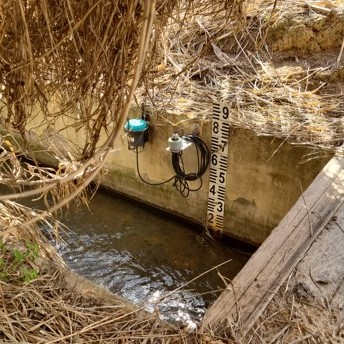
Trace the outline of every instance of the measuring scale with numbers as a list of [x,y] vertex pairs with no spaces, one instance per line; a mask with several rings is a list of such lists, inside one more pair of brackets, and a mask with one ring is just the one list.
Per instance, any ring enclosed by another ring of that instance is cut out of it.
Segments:
[[229,106],[221,103],[213,103],[212,129],[211,150],[210,170],[209,191],[207,213],[207,227],[215,234],[221,235],[223,231],[226,190],[226,180],[228,161],[228,143],[230,130],[229,119]]

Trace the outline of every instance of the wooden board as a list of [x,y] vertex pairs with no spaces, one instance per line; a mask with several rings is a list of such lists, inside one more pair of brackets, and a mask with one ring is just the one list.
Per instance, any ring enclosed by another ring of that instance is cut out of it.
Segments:
[[329,162],[280,223],[255,253],[229,286],[208,310],[202,324],[203,330],[220,333],[227,330],[229,324],[239,327],[240,331],[243,335],[250,329],[272,298],[275,293],[307,251],[314,240],[338,209],[343,201],[344,189],[344,157],[335,156]]

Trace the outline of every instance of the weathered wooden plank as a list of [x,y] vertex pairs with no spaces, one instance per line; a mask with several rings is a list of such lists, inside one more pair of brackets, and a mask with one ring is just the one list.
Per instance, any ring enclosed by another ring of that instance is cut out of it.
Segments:
[[[297,231],[293,231],[288,239],[280,250],[275,256],[273,260],[270,260],[247,292],[241,303],[242,318],[246,328],[251,327],[270,301],[275,293],[292,270],[302,258],[311,245],[314,240],[331,218],[339,207],[342,200],[336,199],[338,190],[332,190],[333,192],[327,192],[325,197],[326,201],[321,204],[317,203],[312,209],[313,215],[309,218],[305,217],[298,226],[301,230]],[[257,300],[257,297],[261,299],[258,304],[254,304],[253,300]],[[310,235],[311,230],[310,221],[312,224],[312,229],[313,235]],[[344,170],[341,175],[344,181]]]
[[344,158],[336,156],[329,162],[280,223],[252,257],[238,275],[233,279],[232,284],[208,310],[203,322],[203,329],[210,328],[214,331],[224,330],[228,321],[235,323],[237,319],[241,319],[239,325],[244,333],[248,330],[271,299],[276,291],[310,246],[313,241],[336,211],[341,204],[344,192],[343,182],[344,178]]

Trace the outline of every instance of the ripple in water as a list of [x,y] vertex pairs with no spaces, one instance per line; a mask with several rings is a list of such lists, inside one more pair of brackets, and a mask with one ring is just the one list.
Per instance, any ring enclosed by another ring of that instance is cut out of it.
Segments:
[[[92,200],[90,205],[91,211],[83,208],[69,214],[63,222],[70,228],[63,237],[65,243],[58,246],[59,252],[69,266],[78,273],[109,289],[119,295],[138,305],[144,305],[149,312],[158,311],[163,320],[195,327],[203,317],[206,309],[219,294],[219,290],[224,284],[218,275],[218,271],[226,278],[232,279],[246,262],[249,257],[219,243],[204,245],[199,234],[189,226],[166,217],[166,215],[155,210],[148,209],[137,204],[121,198],[114,198],[104,194],[97,194]],[[211,268],[230,259],[229,263],[189,284],[184,288],[174,293],[171,292]]]

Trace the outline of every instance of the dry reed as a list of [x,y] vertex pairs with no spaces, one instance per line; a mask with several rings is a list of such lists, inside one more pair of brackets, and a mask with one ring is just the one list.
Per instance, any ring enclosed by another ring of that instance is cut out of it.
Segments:
[[[104,160],[111,149],[127,116],[132,99],[151,105],[157,113],[179,112],[208,119],[213,100],[231,103],[232,113],[231,122],[232,126],[252,129],[260,135],[272,135],[287,138],[293,142],[309,144],[320,147],[334,147],[342,142],[343,134],[342,118],[344,99],[340,88],[324,84],[325,77],[341,70],[341,53],[326,67],[314,65],[297,68],[272,62],[270,47],[266,44],[269,37],[268,26],[273,24],[291,2],[264,2],[266,6],[246,22],[242,21],[241,1],[138,1],[83,1],[31,1],[3,0],[0,5],[0,124],[12,133],[12,127],[22,135],[22,142],[10,134],[1,138],[1,182],[22,191],[0,196],[0,226],[3,240],[15,240],[20,237],[41,238],[32,232],[34,221],[47,219],[49,213],[32,211],[5,200],[41,195],[55,199],[53,206],[48,204],[48,212],[56,211],[76,196],[84,194],[84,188],[100,173]],[[139,342],[195,342],[232,341],[197,333],[189,333],[161,324],[152,316],[138,316],[137,312],[128,311],[126,306],[110,306],[93,299],[83,298],[77,293],[57,284],[59,274],[45,275],[30,283],[17,285],[1,282],[2,311],[0,315],[0,331],[3,340],[39,343],[68,342],[88,343]],[[272,302],[263,319],[242,343],[284,343],[295,334],[294,342],[326,339],[326,329],[317,337],[312,336],[307,314],[291,296],[283,304],[279,298]],[[61,116],[67,119],[64,129],[71,127],[85,138],[79,149],[79,159],[62,153],[56,146],[56,155],[65,159],[56,170],[23,164],[17,153],[32,155],[32,148],[27,145],[29,129],[53,127]],[[45,123],[36,123],[37,112],[44,113]],[[107,142],[99,142],[101,132],[106,133]],[[303,13],[302,6],[296,6],[296,13]],[[39,187],[33,190],[26,187]]]
[[17,286],[1,283],[1,291],[4,311],[0,318],[2,340],[16,342],[41,343],[109,343],[120,342],[124,343],[157,342],[163,343],[178,340],[182,338],[186,339],[189,335],[167,327],[158,326],[155,316],[138,316],[138,311],[132,311],[126,304],[107,305],[98,300],[80,296],[77,292],[66,289],[58,284],[59,277],[57,273],[51,276],[44,276],[24,286]]
[[[63,175],[46,174],[45,170],[38,179],[35,171],[25,182],[36,189],[19,194],[3,195],[0,199],[15,199],[19,197],[51,193],[53,189],[67,185],[59,195],[57,203],[48,209],[53,213],[82,193],[84,189],[100,173],[106,157],[112,149],[127,116],[137,85],[143,82],[148,71],[156,68],[158,42],[168,21],[172,19],[179,26],[191,16],[204,12],[220,12],[239,17],[242,0],[164,1],[146,0],[115,1],[103,0],[80,2],[75,0],[59,1],[25,1],[7,0],[0,3],[0,123],[8,136],[14,137],[17,131],[22,136],[17,150],[28,156],[35,157],[33,146],[45,144],[33,135],[37,131],[65,132],[71,128],[83,140],[80,146],[74,145],[74,151],[61,142],[58,147],[50,141],[44,143],[52,149],[57,160],[63,160]],[[0,182],[17,186],[21,176],[28,174],[28,170],[22,171],[12,156],[14,152],[6,148],[7,139],[1,138],[3,151],[2,167],[16,164],[15,172],[7,171],[8,175]],[[106,138],[100,142],[101,132]]]
[[[39,277],[26,283],[20,280],[16,270],[11,270],[12,275],[6,281],[0,280],[1,311],[0,316],[0,340],[4,342],[49,343],[179,343],[198,343],[219,344],[223,343],[242,344],[293,343],[341,343],[343,339],[343,319],[341,310],[331,309],[295,292],[292,284],[282,286],[252,330],[243,338],[240,333],[240,326],[231,325],[231,331],[227,328],[225,333],[210,334],[180,328],[160,321],[157,314],[148,314],[119,298],[111,297],[105,292],[96,292],[97,287],[92,284],[87,285],[80,277],[75,277],[65,269],[62,262],[36,225],[28,225],[28,220],[40,216],[35,211],[13,202],[2,202],[0,206],[0,241],[6,243],[8,248],[23,248],[28,241],[38,243],[40,255],[44,263],[34,261],[34,267],[40,271]],[[42,225],[51,227],[53,219],[49,218]],[[0,248],[0,258],[4,259],[4,249]]]
[[344,131],[343,125],[344,97],[342,90],[343,74],[343,63],[338,61],[344,31],[343,13],[334,11],[332,19],[328,19],[328,30],[336,26],[342,37],[339,41],[324,42],[335,49],[326,55],[310,53],[302,55],[297,49],[278,53],[272,47],[277,38],[284,35],[287,44],[302,38],[291,31],[288,38],[288,25],[294,25],[302,30],[303,20],[307,20],[307,27],[319,27],[325,18],[314,16],[313,23],[309,18],[304,1],[258,1],[257,5],[252,1],[248,6],[245,26],[236,25],[220,12],[215,17],[204,14],[196,16],[185,24],[182,30],[172,22],[168,25],[161,42],[161,51],[165,52],[160,68],[146,76],[147,85],[138,92],[138,100],[146,103],[158,113],[163,113],[167,119],[169,113],[178,113],[207,120],[211,118],[213,101],[228,103],[231,110],[229,121],[232,127],[251,129],[258,135],[286,138],[291,143],[332,150],[342,144]]
[[302,296],[296,292],[292,287],[284,285],[274,297],[251,331],[246,336],[243,342],[248,343],[279,343],[283,344],[298,343],[324,343],[328,344],[332,343],[339,344],[344,342],[344,326],[342,310],[336,308],[328,307],[317,300],[309,297]]
[[[157,314],[148,314],[141,308],[136,307],[87,281],[67,270],[61,260],[42,234],[37,224],[27,225],[31,218],[39,216],[39,212],[13,202],[7,201],[0,204],[0,294],[1,300],[0,325],[0,342],[52,343],[200,343],[210,336],[188,331],[166,323],[160,320]],[[38,243],[40,257],[36,260],[24,262],[39,271],[38,277],[26,282],[20,278],[19,267],[10,268],[13,260],[10,253],[15,249],[22,250],[27,242]],[[48,217],[41,225],[50,226],[53,219]],[[8,272],[4,279],[4,271]]]

